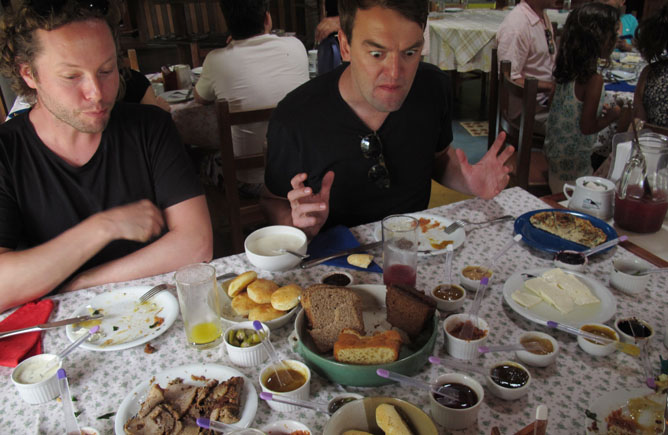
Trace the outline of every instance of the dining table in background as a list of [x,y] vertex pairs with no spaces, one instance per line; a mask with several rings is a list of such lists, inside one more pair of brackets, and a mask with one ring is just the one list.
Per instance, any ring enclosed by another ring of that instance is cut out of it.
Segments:
[[[464,9],[458,12],[446,12],[432,13],[428,20],[430,49],[426,61],[435,65],[444,70],[455,70],[462,73],[478,70],[488,74],[491,69],[491,58],[492,50],[496,44],[496,34],[503,20],[510,10],[475,9]],[[550,9],[546,11],[551,22],[556,22],[558,27],[562,27],[566,20],[568,13]]]
[[[504,302],[502,287],[511,275],[528,269],[553,267],[552,255],[520,243],[496,263],[494,275],[479,313],[490,325],[488,345],[513,342],[523,331],[538,330],[552,334],[559,341],[560,353],[555,363],[545,368],[529,367],[532,379],[528,394],[516,401],[504,401],[486,392],[476,424],[457,433],[489,434],[496,425],[502,434],[512,434],[533,421],[536,407],[545,403],[549,409],[547,432],[551,434],[584,433],[588,422],[584,412],[591,404],[615,390],[643,387],[645,376],[638,360],[619,352],[606,357],[592,357],[581,350],[573,337],[532,322],[519,315]],[[182,321],[179,315],[170,329],[150,342],[156,351],[150,354],[144,352],[144,345],[119,351],[99,352],[80,349],[71,354],[64,363],[80,424],[95,427],[104,434],[113,433],[114,417],[98,419],[102,415],[116,412],[123,400],[135,386],[152,378],[158,372],[189,364],[216,364],[233,367],[223,347],[200,351],[190,348],[186,342]],[[0,374],[5,381],[0,393],[0,426],[2,433],[29,433],[62,434],[64,429],[60,402],[55,400],[41,405],[30,405],[22,401],[10,380],[11,368],[0,367]],[[649,344],[652,367],[658,372],[660,355],[668,355],[658,328],[666,324],[668,277],[664,274],[651,274],[647,289],[638,295],[632,296],[612,290],[617,303],[616,316],[640,315],[658,330]],[[516,217],[533,210],[550,208],[545,202],[519,188],[510,188],[491,200],[473,199],[431,209],[427,213],[452,219],[464,218],[476,222],[508,214]],[[467,265],[482,263],[489,254],[497,252],[513,236],[513,221],[469,229],[463,246],[455,251],[454,268],[458,271]],[[371,388],[341,387],[313,373],[311,384],[311,399],[324,402],[345,390],[369,396],[391,396],[406,400],[429,412],[428,394],[395,384]],[[172,273],[121,283],[107,284],[83,290],[50,296],[56,303],[52,320],[68,318],[96,295],[134,285],[153,285],[174,280]],[[252,426],[258,428],[268,423],[286,418],[300,421],[310,427],[314,434],[321,434],[328,417],[308,409],[287,413],[273,411],[261,399]],[[619,247],[591,258],[585,274],[607,288],[613,259],[638,257],[626,249]],[[428,291],[444,281],[444,255],[420,257],[418,264],[417,288]],[[284,284],[294,282],[304,286],[318,282],[321,276],[337,268],[321,265],[306,270],[296,269],[280,273],[258,272],[259,276]],[[229,272],[240,273],[254,268],[243,254],[212,260],[218,274]],[[293,330],[292,322],[283,328],[272,331],[272,340],[282,357],[303,359],[294,353],[289,337]],[[44,351],[57,353],[69,344],[64,328],[43,332]],[[351,228],[360,243],[374,241],[379,222]],[[356,284],[382,284],[382,274],[350,270]],[[475,366],[487,367],[496,362],[514,358],[512,353],[485,354],[471,363]],[[427,364],[415,377],[429,383],[446,371],[445,367]],[[250,379],[258,392],[260,367],[236,368]],[[433,354],[446,357],[441,329]],[[482,376],[473,373],[474,378],[484,383]],[[469,299],[463,309],[468,309],[473,299]],[[377,252],[376,261],[383,263]]]

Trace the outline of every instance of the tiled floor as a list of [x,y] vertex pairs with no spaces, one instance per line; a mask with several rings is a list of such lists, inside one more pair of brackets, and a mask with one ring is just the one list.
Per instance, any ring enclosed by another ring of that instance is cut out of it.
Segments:
[[470,163],[475,163],[484,155],[487,150],[487,137],[472,137],[459,123],[459,121],[479,121],[478,117],[480,94],[480,80],[463,81],[459,100],[455,101],[455,105],[457,106],[456,117],[452,122],[453,134],[453,146],[464,150],[468,158]]

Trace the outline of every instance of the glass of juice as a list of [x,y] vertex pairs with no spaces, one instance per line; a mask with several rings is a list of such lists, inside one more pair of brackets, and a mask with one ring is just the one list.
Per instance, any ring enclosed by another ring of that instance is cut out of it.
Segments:
[[182,267],[176,271],[175,276],[178,298],[188,343],[196,349],[207,349],[217,346],[222,340],[222,322],[220,317],[209,303],[210,295],[214,301],[218,298],[215,267],[207,264],[199,263]]
[[383,280],[386,285],[397,284],[415,287],[416,281],[417,261],[418,239],[418,220],[408,215],[392,215],[382,219],[383,255]]

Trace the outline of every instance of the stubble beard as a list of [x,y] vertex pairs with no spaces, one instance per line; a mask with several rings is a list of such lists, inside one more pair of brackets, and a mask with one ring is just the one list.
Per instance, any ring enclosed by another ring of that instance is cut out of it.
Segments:
[[[87,122],[84,117],[85,115],[80,111],[71,110],[59,103],[43,95],[38,96],[38,102],[43,105],[45,109],[49,111],[55,118],[82,133],[94,134],[101,133],[106,127],[109,121],[110,116],[110,112],[101,120]],[[109,109],[112,107],[105,104],[104,107]]]

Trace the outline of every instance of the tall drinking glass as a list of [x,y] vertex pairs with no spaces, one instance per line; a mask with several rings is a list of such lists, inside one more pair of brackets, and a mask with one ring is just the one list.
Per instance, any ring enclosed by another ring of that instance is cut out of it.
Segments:
[[188,343],[196,349],[206,349],[216,346],[221,342],[223,329],[221,318],[209,304],[209,296],[213,295],[214,303],[218,296],[216,289],[216,272],[214,267],[207,264],[200,263],[185,266],[176,271],[174,276],[176,283],[179,303],[184,323],[185,331]]
[[400,284],[415,287],[416,281],[418,240],[417,239],[418,220],[410,216],[404,215],[392,215],[383,219],[382,224],[383,248],[383,280],[386,285],[395,284]]

